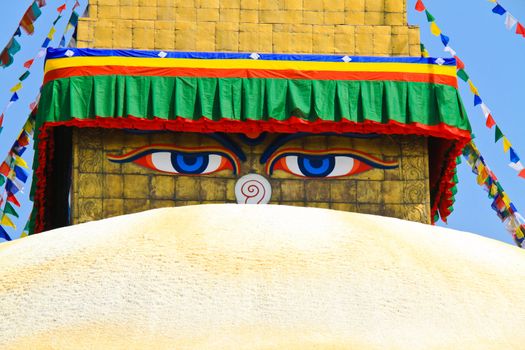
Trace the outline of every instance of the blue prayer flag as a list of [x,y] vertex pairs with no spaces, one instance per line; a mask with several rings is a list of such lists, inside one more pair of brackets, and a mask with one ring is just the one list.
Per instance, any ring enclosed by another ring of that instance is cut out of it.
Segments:
[[518,163],[516,162],[520,161],[520,159],[516,153],[513,149],[511,146],[510,151],[510,161],[513,163]]
[[18,27],[14,34],[14,36],[16,36],[20,37],[21,35],[21,31],[20,27]]
[[447,46],[450,40],[451,39],[447,36],[443,34],[440,34],[440,37],[442,42],[444,46]]
[[7,241],[11,241],[12,240],[8,234],[2,226],[0,226],[0,238],[1,238]]
[[21,167],[17,166],[16,165],[14,169],[16,177],[16,178],[20,180],[21,182],[25,183],[27,180],[28,176],[24,169]]
[[15,194],[19,192],[19,190],[18,188],[12,180],[8,178],[6,182],[6,186],[5,187],[7,192],[13,194]]
[[46,38],[44,41],[44,43],[42,45],[43,48],[47,48],[49,45],[51,41],[49,38]]
[[506,13],[506,10],[499,4],[497,4],[492,10],[493,13],[497,14],[502,15]]
[[17,92],[13,93],[12,98],[11,96],[10,102],[16,102],[19,98],[18,94],[16,93]]
[[482,102],[482,100],[479,95],[475,95],[474,98],[474,106],[480,105]]

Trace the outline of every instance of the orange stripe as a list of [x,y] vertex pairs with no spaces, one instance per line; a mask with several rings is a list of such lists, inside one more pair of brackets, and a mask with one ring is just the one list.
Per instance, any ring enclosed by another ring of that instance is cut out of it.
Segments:
[[62,68],[50,71],[45,75],[44,84],[52,80],[77,76],[119,75],[130,76],[187,77],[216,78],[267,78],[290,79],[321,80],[344,80],[391,81],[422,82],[448,85],[457,88],[457,78],[452,76],[436,74],[424,73],[390,72],[368,72],[364,71],[360,72],[350,71],[314,71],[280,70],[242,69],[217,69],[195,68],[166,68],[144,67],[116,66],[85,66],[79,67]]

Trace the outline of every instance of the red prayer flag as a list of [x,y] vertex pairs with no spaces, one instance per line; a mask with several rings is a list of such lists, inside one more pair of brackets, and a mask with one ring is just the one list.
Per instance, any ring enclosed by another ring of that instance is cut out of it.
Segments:
[[3,124],[4,116],[3,112],[0,116],[0,128]]
[[13,203],[15,206],[20,207],[20,204],[14,195],[15,194],[9,193],[8,192],[7,201]]
[[464,63],[458,56],[454,56],[454,57],[456,60],[457,65],[457,69],[460,70],[465,68],[465,64]]
[[30,68],[34,61],[34,59],[29,59],[31,60],[26,61],[23,66],[28,69]]
[[489,129],[493,127],[496,124],[491,114],[489,114],[486,120],[486,125]]
[[22,132],[22,133],[18,139],[17,141],[20,146],[24,147],[28,145],[29,143],[29,139],[25,132]]
[[78,0],[77,0],[74,5],[73,9],[75,9],[80,6],[80,4]]
[[0,166],[0,174],[4,175],[6,177],[8,176],[11,169],[9,165],[4,161]]
[[516,30],[516,34],[523,35],[521,36],[525,37],[525,27],[523,25],[518,22],[517,25]]
[[419,0],[416,2],[415,9],[420,12],[421,12],[425,10],[426,9],[422,1],[423,0]]
[[525,178],[525,169],[524,169],[520,171],[518,175],[520,177]]
[[64,4],[57,8],[57,11],[60,13],[66,9],[66,5],[64,2]]

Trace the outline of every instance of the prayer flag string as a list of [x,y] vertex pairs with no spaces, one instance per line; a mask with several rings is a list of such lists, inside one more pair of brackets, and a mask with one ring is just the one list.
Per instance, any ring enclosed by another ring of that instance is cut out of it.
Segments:
[[[0,238],[4,240],[12,240],[6,229],[8,226],[16,230],[16,226],[12,217],[19,218],[16,207],[20,207],[20,203],[16,197],[18,193],[23,193],[24,188],[29,176],[29,167],[26,161],[22,157],[30,143],[33,136],[35,124],[35,108],[30,114],[23,127],[4,160],[0,165],[0,184],[3,188],[0,194],[0,208],[3,204],[3,208],[0,213]],[[37,101],[34,104],[36,107]]]
[[10,88],[10,91],[12,94],[8,102],[1,112],[0,117],[0,135],[3,129],[3,124],[5,116],[8,110],[15,102],[19,100],[19,92],[23,87],[23,81],[29,77],[31,73],[31,67],[36,60],[44,57],[47,49],[54,37],[56,30],[55,26],[61,18],[62,13],[65,9],[66,4],[65,3],[56,9],[58,13],[56,18],[53,23],[44,41],[40,47],[38,52],[33,58],[26,61],[23,65],[26,69],[23,74],[19,77],[17,83]]
[[20,51],[21,47],[16,38],[22,36],[22,30],[28,35],[32,35],[34,32],[34,24],[36,20],[40,17],[41,13],[40,9],[46,5],[45,0],[35,0],[28,8],[23,15],[15,32],[11,37],[6,46],[0,54],[0,64],[3,68],[7,67],[12,64],[14,60],[14,56]]
[[[504,153],[509,153],[509,167],[516,171],[519,177],[525,178],[525,167],[522,163],[517,151],[513,148],[512,144],[506,135],[502,132],[501,128],[497,123],[490,109],[481,97],[479,91],[466,71],[465,64],[458,56],[456,52],[450,45],[450,40],[449,36],[445,35],[438,26],[434,17],[427,9],[422,0],[417,0],[415,8],[418,12],[425,12],[427,20],[430,24],[430,31],[435,36],[439,36],[444,47],[444,51],[448,53],[457,60],[457,76],[462,80],[469,85],[469,89],[474,96],[474,106],[479,106],[485,119],[485,124],[488,129],[494,129],[495,144],[501,140]],[[503,11],[498,9],[497,12]]]
[[525,248],[524,240],[525,236],[525,220],[521,215],[499,182],[496,176],[486,163],[473,141],[472,141],[463,149],[463,155],[472,171],[477,177],[477,183],[487,191],[489,198],[493,200],[491,206],[505,226],[506,230],[511,234],[517,246]]
[[[8,228],[16,229],[15,219],[19,218],[18,208],[22,205],[17,198],[17,193],[23,193],[24,187],[29,177],[29,166],[22,156],[29,146],[34,134],[36,108],[40,95],[38,95],[34,102],[30,104],[31,113],[26,121],[4,160],[0,165],[0,241],[13,239],[8,232]],[[0,117],[0,131],[5,112],[11,105],[19,99],[17,92],[22,88],[22,81],[26,79],[30,74],[30,69],[35,60],[39,59],[45,56],[46,50],[52,41],[56,32],[56,25],[62,17],[62,13],[66,8],[66,2],[57,8],[58,14],[54,21],[49,31],[36,56],[32,59],[25,62],[24,66],[27,70],[21,76],[16,84],[11,89],[13,94],[9,102]],[[66,37],[68,32],[71,28],[75,28],[78,22],[79,14],[75,11],[81,4],[76,0],[70,17],[61,38],[59,46],[66,46]],[[26,225],[22,232],[21,237],[27,236],[29,221],[27,221]],[[45,4],[45,0],[40,1]]]
[[498,0],[487,0],[490,2],[495,4],[492,9],[492,13],[500,16],[504,16],[504,20],[503,22],[507,30],[512,30],[516,26],[515,33],[525,38],[525,28],[522,23],[505,8],[501,4]]

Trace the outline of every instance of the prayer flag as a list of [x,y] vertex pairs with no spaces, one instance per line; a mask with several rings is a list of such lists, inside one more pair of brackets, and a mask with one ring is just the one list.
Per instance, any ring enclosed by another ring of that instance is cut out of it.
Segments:
[[14,195],[15,194],[9,193],[8,193],[7,197],[7,201],[13,203],[15,206],[20,207],[20,203],[19,202]]
[[521,170],[518,175],[520,177],[525,178],[525,169],[523,170]]
[[417,0],[415,7],[415,9],[419,12],[421,12],[425,10],[425,7],[422,1],[423,0]]
[[469,84],[470,90],[474,95],[479,95],[478,89],[475,86],[472,81],[473,80],[469,80]]
[[0,174],[1,174],[7,177],[8,176],[11,169],[9,165],[5,160],[0,166]]
[[429,11],[425,9],[425,11],[428,23],[429,22],[434,22],[435,20],[435,18],[429,13],[431,12],[427,12]]
[[510,13],[511,12],[507,12],[505,20],[505,25],[507,29],[507,30],[511,30],[514,25],[518,22]]
[[512,147],[510,147],[510,161],[514,163],[516,163],[520,161],[520,159],[518,155],[516,153]]
[[18,218],[19,218],[19,215],[14,208],[10,203],[6,203],[5,207],[4,208],[4,214],[9,214],[14,216]]
[[493,127],[496,124],[491,114],[490,113],[487,117],[486,121],[486,125],[489,129]]
[[495,133],[495,142],[498,142],[503,136],[503,134],[497,125],[496,124]]
[[501,15],[505,14],[506,11],[501,5],[497,4],[492,10],[493,13]]
[[29,78],[30,72],[29,70],[28,70],[24,72],[19,78],[20,82],[21,81],[25,80],[28,76]]
[[11,227],[16,229],[16,227],[15,225],[8,216],[4,214],[1,219],[0,223],[2,226],[6,226]]
[[10,100],[12,102],[16,102],[19,98],[18,94],[15,92],[12,96]]
[[22,84],[23,83],[19,82],[10,89],[10,92],[14,92],[18,91],[22,88]]
[[482,103],[480,107],[481,107],[484,117],[487,118],[488,116],[491,112],[487,105],[484,103]]
[[20,191],[18,190],[20,190],[12,180],[8,178],[6,182],[6,183],[5,187],[7,192],[10,193],[14,195]]
[[28,69],[30,68],[34,61],[34,59],[31,59],[29,60],[24,63],[24,67]]
[[440,29],[434,21],[432,23],[431,21],[430,29],[431,33],[435,36],[439,36],[441,34],[441,30]]
[[467,82],[469,80],[469,76],[468,75],[464,69],[459,69],[457,73],[457,76],[465,82]]
[[64,2],[64,4],[57,8],[57,11],[60,13],[66,9],[66,5]]
[[516,34],[517,34],[521,35],[525,37],[525,27],[518,22],[517,25],[516,30]]
[[474,106],[480,105],[482,102],[482,101],[479,95],[475,95],[474,98]]
[[504,136],[503,137],[503,148],[505,153],[509,151],[509,150],[512,146],[512,145],[508,139]]
[[27,181],[28,176],[26,172],[22,167],[17,166],[16,165],[14,169],[16,178],[17,178],[24,183]]
[[23,158],[16,156],[15,159],[15,164],[27,169],[29,168],[28,165]]
[[443,34],[441,34],[440,37],[442,42],[444,46],[448,46],[449,41],[450,41],[449,37]]
[[11,241],[12,240],[8,234],[2,226],[0,226],[0,238],[1,238],[7,241]]

